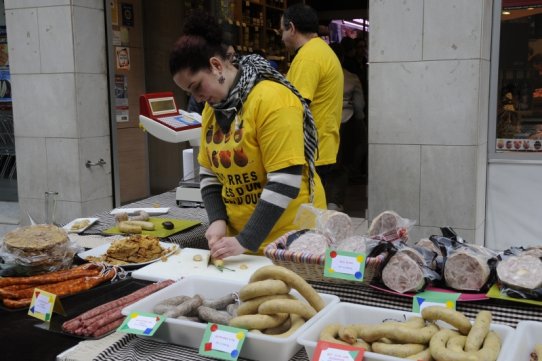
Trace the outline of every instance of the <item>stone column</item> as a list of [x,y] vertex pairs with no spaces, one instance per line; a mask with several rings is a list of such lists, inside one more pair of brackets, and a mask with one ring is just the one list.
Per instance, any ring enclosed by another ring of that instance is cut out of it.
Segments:
[[438,227],[451,226],[465,239],[480,244],[484,243],[488,111],[492,9],[492,0],[456,0],[448,1],[416,0],[369,0],[370,27],[369,36],[369,157],[368,218],[372,219],[383,210],[396,210],[401,216],[417,221],[411,233],[412,242],[440,232]]
[[[49,191],[59,192],[56,210],[56,221],[62,223],[79,216],[88,216],[113,206],[112,193],[111,158],[104,5],[103,0],[5,0],[6,17],[11,71],[19,199],[22,224],[27,224],[26,210],[38,222],[44,221],[44,192]],[[88,168],[84,165],[89,160],[94,163],[104,158],[106,165]]]

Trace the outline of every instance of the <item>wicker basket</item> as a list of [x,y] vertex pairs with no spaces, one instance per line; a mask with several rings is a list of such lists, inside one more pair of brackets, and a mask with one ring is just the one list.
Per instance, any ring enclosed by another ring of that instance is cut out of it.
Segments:
[[264,254],[276,265],[282,266],[293,271],[305,279],[311,281],[316,281],[334,283],[361,284],[369,284],[373,278],[379,274],[380,270],[380,266],[387,256],[387,252],[381,254],[376,257],[369,257],[366,259],[364,281],[360,282],[324,277],[324,273],[325,255],[316,255],[308,253],[296,252],[290,251],[286,249],[286,243],[289,236],[298,231],[290,231],[269,244],[264,250]]

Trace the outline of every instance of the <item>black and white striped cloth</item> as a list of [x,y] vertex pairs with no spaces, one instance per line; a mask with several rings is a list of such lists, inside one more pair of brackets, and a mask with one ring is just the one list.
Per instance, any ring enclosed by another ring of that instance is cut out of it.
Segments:
[[267,60],[259,55],[254,54],[238,57],[234,63],[238,65],[241,73],[238,81],[230,91],[227,99],[220,103],[212,105],[219,124],[226,124],[229,126],[236,117],[237,114],[242,112],[243,103],[254,86],[261,80],[271,80],[282,84],[292,91],[301,101],[304,111],[303,127],[304,131],[304,153],[309,169],[309,190],[311,204],[313,200],[315,164],[318,144],[318,138],[316,126],[308,104],[296,88],[279,72],[272,67]]
[[[174,360],[193,361],[208,360],[208,358],[198,355],[198,350],[191,348],[176,345],[160,343],[147,338],[141,338],[132,335],[128,335],[98,355],[94,361],[108,361],[133,360],[144,361]],[[406,311],[412,311],[412,298],[386,293],[363,285],[334,284],[322,282],[310,282],[313,287],[320,293],[334,294],[340,298],[341,302],[347,302],[369,306]],[[469,302],[458,302],[456,308],[473,320],[480,310],[487,310],[491,312],[493,317],[493,322],[515,327],[519,321],[529,320],[542,322],[542,313],[539,306],[509,302],[493,299],[483,301]],[[308,356],[303,348],[289,361],[309,361]],[[238,360],[247,360],[242,358]]]

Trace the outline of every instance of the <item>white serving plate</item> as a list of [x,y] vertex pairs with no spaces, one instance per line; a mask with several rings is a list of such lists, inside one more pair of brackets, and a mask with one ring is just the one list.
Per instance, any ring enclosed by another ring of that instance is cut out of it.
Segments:
[[[231,280],[223,280],[193,275],[185,278],[133,304],[126,307],[122,310],[122,315],[128,315],[132,312],[152,312],[154,305],[167,298],[182,295],[192,296],[198,294],[205,298],[219,298],[229,293],[238,291],[247,283]],[[248,333],[239,357],[262,361],[287,361],[302,348],[296,341],[297,337],[305,330],[310,327],[321,317],[327,313],[331,306],[339,302],[339,298],[333,295],[319,294],[327,305],[323,309],[290,336],[286,338],[278,338],[271,336]],[[167,318],[151,338],[170,343],[195,348],[199,348],[207,324],[171,318]],[[293,289],[292,294],[300,299],[305,300]]]
[[133,215],[140,211],[144,211],[150,215],[159,215],[168,213],[170,208],[166,207],[167,208],[119,208],[113,209],[110,213],[111,215],[115,215],[119,213],[126,213],[129,215]]
[[512,338],[512,341],[507,349],[502,349],[505,354],[503,360],[514,360],[529,361],[531,352],[533,352],[536,344],[542,344],[542,322],[532,321],[522,321],[517,324],[516,330]]
[[[173,254],[179,247],[175,244],[163,242],[159,242],[161,246],[168,251],[165,255],[153,260],[147,262],[137,263],[132,263],[120,266],[127,269],[141,266],[150,264],[159,261],[163,257],[167,257]],[[108,243],[77,254],[78,257],[84,260],[90,256],[99,257],[105,255],[107,251],[111,244]]]
[[[353,323],[378,324],[390,319],[403,320],[408,319],[413,316],[420,316],[416,313],[361,305],[343,302],[331,306],[330,310],[316,321],[309,329],[305,329],[297,339],[298,343],[304,346],[311,361],[316,347],[320,332],[329,324],[336,323],[348,325]],[[514,329],[510,326],[492,323],[490,329],[496,332],[501,337],[502,343],[501,352],[498,357],[497,361],[503,361],[520,360],[520,358],[507,358],[504,353],[508,349],[512,346]],[[364,354],[364,361],[399,361],[404,359],[386,355],[366,351]]]
[[[87,229],[97,221],[100,219],[98,218],[77,218],[66,224],[63,228],[69,233],[80,233],[86,230]],[[88,219],[89,223],[86,227],[85,227],[74,230],[71,229],[73,225],[77,222],[83,221]]]
[[[197,275],[215,278],[231,280],[248,283],[250,277],[256,270],[264,266],[272,265],[272,261],[268,258],[263,256],[247,255],[244,254],[230,257],[224,259],[224,265],[228,268],[221,271],[211,264],[209,265],[210,250],[187,248],[183,248],[177,253],[169,257],[167,262],[157,262],[146,266],[132,272],[133,278],[156,282],[168,279],[178,279],[192,275]],[[194,255],[198,255],[202,257],[202,261],[194,261]]]

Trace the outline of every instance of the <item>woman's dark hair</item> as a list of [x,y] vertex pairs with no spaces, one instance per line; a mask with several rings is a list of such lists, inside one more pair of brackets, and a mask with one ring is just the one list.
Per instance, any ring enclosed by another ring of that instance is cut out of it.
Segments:
[[191,72],[210,67],[209,59],[214,56],[219,56],[226,60],[226,48],[222,46],[223,38],[223,32],[216,19],[207,13],[200,11],[193,11],[188,17],[184,26],[182,35],[175,43],[170,53],[169,64],[171,74],[173,75],[182,70],[188,68]]
[[315,10],[311,7],[302,3],[298,3],[291,6],[286,9],[283,15],[283,24],[285,29],[290,29],[290,23],[294,24],[297,31],[304,34],[313,33],[318,33],[319,22],[318,21],[318,16]]

